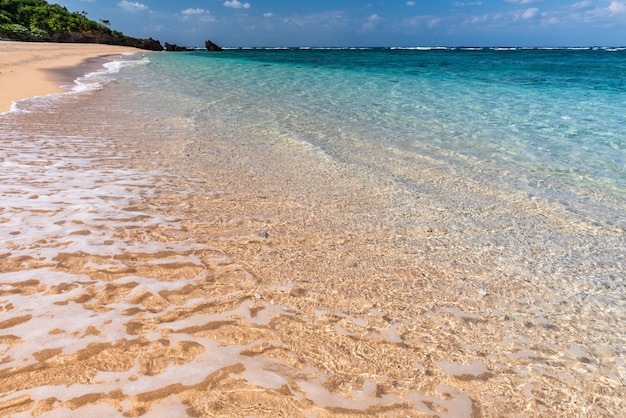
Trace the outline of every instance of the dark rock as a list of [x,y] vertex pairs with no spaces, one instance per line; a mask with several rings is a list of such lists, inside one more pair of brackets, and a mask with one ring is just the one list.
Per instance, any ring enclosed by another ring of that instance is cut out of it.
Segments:
[[179,46],[175,44],[170,44],[167,42],[165,42],[165,50],[171,52],[190,51],[195,51],[195,49],[186,47]]
[[211,41],[209,40],[208,39],[205,43],[206,48],[208,51],[215,52],[222,51],[223,49]]
[[163,47],[159,41],[151,38],[146,39],[128,38],[121,38],[127,40],[121,45],[128,46],[132,46],[141,49],[156,51],[163,51]]
[[151,38],[146,39],[128,38],[123,38],[129,41],[123,45],[128,46],[133,46],[137,48],[155,51],[163,51],[163,47],[159,41]]
[[117,36],[110,34],[101,33],[96,31],[88,31],[84,32],[60,32],[54,33],[51,37],[52,42],[67,43],[95,43],[102,44],[126,46],[155,51],[162,51],[163,47],[159,41],[151,38],[147,39],[141,39],[123,36]]

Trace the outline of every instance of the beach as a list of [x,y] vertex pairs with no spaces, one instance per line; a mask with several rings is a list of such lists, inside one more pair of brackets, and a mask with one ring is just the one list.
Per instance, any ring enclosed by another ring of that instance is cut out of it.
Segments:
[[[489,416],[618,416],[624,413],[624,244],[619,198],[604,195],[597,213],[581,192],[581,204],[552,189],[530,188],[552,180],[513,172],[515,165],[488,165],[499,156],[490,149],[487,158],[454,152],[450,136],[464,134],[454,120],[439,120],[423,108],[425,122],[401,109],[428,104],[444,92],[411,77],[373,75],[351,69],[348,74],[338,71],[335,56],[324,66],[306,54],[302,60],[270,52],[257,55],[149,54],[137,56],[114,68],[120,72],[92,76],[82,83],[99,85],[90,91],[19,102],[17,111],[0,116],[0,416],[412,416],[468,417]],[[386,92],[396,100],[401,88],[421,93],[411,102],[384,101]],[[76,58],[76,65],[89,56],[109,54],[97,49]],[[458,100],[446,100],[457,110],[469,112]],[[413,141],[424,131],[430,142]],[[437,138],[446,141],[442,151],[435,146]],[[504,130],[484,131],[491,139]],[[404,134],[412,140],[407,147],[400,143]]]
[[134,48],[95,44],[70,44],[0,41],[0,106],[2,112],[9,110],[13,101],[43,95],[62,92],[61,85],[72,85],[74,79],[88,72],[89,66],[84,61],[104,56],[131,53],[146,52]]

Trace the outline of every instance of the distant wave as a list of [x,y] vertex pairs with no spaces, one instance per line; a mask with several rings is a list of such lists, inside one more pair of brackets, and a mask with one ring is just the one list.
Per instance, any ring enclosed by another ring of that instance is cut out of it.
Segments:
[[347,50],[398,50],[421,51],[453,51],[457,50],[468,51],[518,51],[541,50],[568,50],[572,51],[583,50],[604,51],[611,52],[626,51],[626,47],[592,46],[558,47],[531,47],[525,46],[521,47],[501,46],[492,46],[488,47],[474,46],[457,46],[453,47],[445,46],[403,46],[381,47],[317,47],[301,46],[299,47],[225,47],[224,50],[247,50],[284,50],[288,51],[293,50],[307,51],[312,50],[332,50],[336,51]]

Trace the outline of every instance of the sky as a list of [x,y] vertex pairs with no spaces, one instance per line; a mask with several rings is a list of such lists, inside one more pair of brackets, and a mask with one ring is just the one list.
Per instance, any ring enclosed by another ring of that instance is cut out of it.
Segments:
[[132,37],[151,38],[183,46],[204,46],[204,41],[209,39],[221,46],[230,47],[254,47],[303,46],[317,47],[368,46],[374,47],[387,46],[626,46],[626,0],[472,0],[468,1],[402,0],[369,1],[365,0],[90,0],[48,1],[66,6],[70,11],[85,12],[91,20],[109,20],[112,28]]

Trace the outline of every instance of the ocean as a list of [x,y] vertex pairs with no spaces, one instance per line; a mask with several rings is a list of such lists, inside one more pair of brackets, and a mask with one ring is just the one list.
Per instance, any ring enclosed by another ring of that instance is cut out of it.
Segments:
[[25,100],[0,117],[0,239],[0,378],[9,384],[0,393],[0,405],[19,416],[118,415],[339,416],[352,414],[402,416],[620,416],[626,414],[626,328],[626,48],[279,48],[127,55],[75,81],[69,93]]

